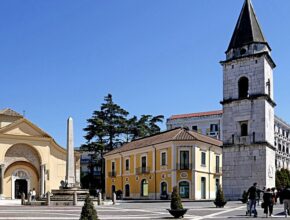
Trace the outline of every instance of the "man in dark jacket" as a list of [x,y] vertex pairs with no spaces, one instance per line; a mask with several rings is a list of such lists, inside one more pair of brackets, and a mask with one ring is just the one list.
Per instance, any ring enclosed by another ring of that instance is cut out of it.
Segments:
[[257,183],[254,183],[253,186],[252,186],[248,189],[249,201],[249,207],[250,217],[252,213],[253,211],[254,213],[254,217],[257,217],[256,204],[256,196],[258,192],[257,187]]
[[290,186],[287,186],[282,192],[283,203],[284,205],[285,217],[287,217],[289,212],[290,206]]

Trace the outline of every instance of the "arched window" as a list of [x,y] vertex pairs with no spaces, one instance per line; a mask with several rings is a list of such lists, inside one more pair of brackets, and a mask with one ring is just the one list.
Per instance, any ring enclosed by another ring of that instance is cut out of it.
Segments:
[[241,136],[248,136],[248,127],[247,123],[241,123]]
[[141,182],[141,196],[148,196],[148,181],[145,179],[144,178]]
[[131,185],[127,184],[125,186],[125,197],[130,197],[130,186]]
[[189,198],[189,183],[187,181],[183,181],[179,183],[179,193],[181,198]]
[[161,185],[161,195],[167,195],[167,183],[166,182],[162,182]]
[[249,94],[249,81],[247,77],[241,77],[238,82],[239,94],[239,98],[247,98]]

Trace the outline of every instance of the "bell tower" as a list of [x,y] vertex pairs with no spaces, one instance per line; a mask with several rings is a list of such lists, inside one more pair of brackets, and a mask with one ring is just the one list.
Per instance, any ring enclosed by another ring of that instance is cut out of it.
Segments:
[[274,108],[276,104],[273,100],[273,71],[275,64],[271,57],[271,49],[262,32],[250,0],[245,0],[242,10],[239,17],[232,37],[226,53],[226,60],[221,62],[223,69],[223,100],[221,103],[223,106],[223,186],[226,198],[232,200],[241,198],[243,191],[248,189],[254,182],[258,182],[259,187],[275,187],[275,159],[274,136]]

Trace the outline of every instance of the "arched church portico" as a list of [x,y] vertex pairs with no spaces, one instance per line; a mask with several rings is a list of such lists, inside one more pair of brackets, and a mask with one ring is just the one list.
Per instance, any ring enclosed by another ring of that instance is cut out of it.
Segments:
[[1,194],[5,194],[7,198],[15,199],[19,198],[20,193],[24,192],[26,195],[30,189],[35,188],[37,195],[42,196],[45,191],[45,175],[44,170],[45,166],[41,164],[41,160],[40,155],[34,147],[27,144],[15,144],[8,148],[5,154],[4,164],[1,167]]

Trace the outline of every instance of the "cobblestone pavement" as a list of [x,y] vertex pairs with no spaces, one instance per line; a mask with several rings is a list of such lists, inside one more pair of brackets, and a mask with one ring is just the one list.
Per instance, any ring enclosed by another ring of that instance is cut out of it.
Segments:
[[[102,206],[97,206],[97,212],[100,219],[137,219],[135,220],[144,219],[173,219],[166,210],[169,206],[169,202],[147,203],[139,202],[134,202],[122,202],[114,206],[110,205]],[[69,207],[52,207],[36,206],[34,207],[28,206],[0,205],[0,220],[4,219],[11,220],[65,220],[67,219],[72,220],[79,219],[81,210],[81,206]],[[215,208],[212,202],[183,202],[184,208],[188,208],[188,211],[184,219],[202,220],[213,219],[241,219],[252,218],[245,215],[246,211],[245,205],[239,202],[230,202],[223,208]],[[274,216],[270,218],[284,218],[282,205],[276,205],[274,208]],[[259,217],[255,219],[258,219],[266,218],[262,210],[259,206],[258,209]]]

